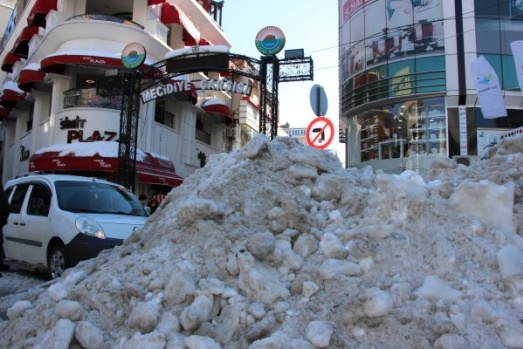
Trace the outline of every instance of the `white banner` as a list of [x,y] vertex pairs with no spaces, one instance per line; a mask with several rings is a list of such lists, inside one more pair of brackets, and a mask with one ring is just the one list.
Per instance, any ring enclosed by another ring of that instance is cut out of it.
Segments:
[[520,41],[514,41],[510,44],[513,54],[517,77],[520,89],[523,91],[523,40],[518,40]]
[[507,114],[499,81],[496,73],[492,67],[484,57],[480,56],[471,63],[471,71],[477,92],[483,117],[487,119],[491,119],[506,116]]

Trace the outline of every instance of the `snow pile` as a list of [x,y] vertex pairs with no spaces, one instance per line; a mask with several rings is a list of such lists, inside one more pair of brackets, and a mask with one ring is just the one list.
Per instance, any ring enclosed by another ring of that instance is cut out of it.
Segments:
[[278,138],[272,142],[260,134],[237,153],[214,155],[204,168],[185,180],[184,185],[172,191],[143,229],[132,236],[125,244],[67,271],[62,278],[36,297],[15,303],[8,311],[9,320],[0,323],[2,348],[103,348],[134,349],[295,348],[523,348],[523,241],[522,235],[523,153],[508,150],[523,148],[523,138],[507,138],[490,158],[468,168],[442,156],[424,176],[408,171],[396,176],[366,169],[342,169],[337,159],[326,152],[301,145],[291,138]]

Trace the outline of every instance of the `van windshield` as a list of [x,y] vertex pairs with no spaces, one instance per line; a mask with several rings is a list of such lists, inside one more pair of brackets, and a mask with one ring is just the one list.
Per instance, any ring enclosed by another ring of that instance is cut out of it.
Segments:
[[57,194],[58,205],[60,209],[76,213],[84,212],[85,213],[92,213],[115,214],[138,216],[148,216],[143,206],[136,196],[128,190],[114,185],[92,181],[93,182],[71,181],[56,181],[55,186]]

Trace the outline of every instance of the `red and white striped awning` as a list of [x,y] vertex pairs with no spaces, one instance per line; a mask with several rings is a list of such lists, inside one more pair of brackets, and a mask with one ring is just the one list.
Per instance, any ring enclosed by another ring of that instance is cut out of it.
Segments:
[[13,50],[12,50],[7,53],[2,62],[0,69],[3,71],[10,73],[12,72],[12,69],[15,63],[21,60],[21,57],[14,55]]
[[19,88],[26,92],[30,92],[35,84],[35,83],[40,82],[44,80],[47,74],[41,71],[39,63],[30,63],[22,68],[19,74],[17,82]]
[[46,17],[48,13],[52,10],[57,10],[57,0],[37,0],[35,4],[31,10],[27,19],[28,26],[37,26],[45,28],[46,24]]
[[[123,65],[121,58],[121,52],[90,51],[86,50],[67,50],[63,51],[58,51],[47,56],[40,61],[40,70],[47,73],[51,72],[61,74],[63,72],[66,65],[99,65],[107,67],[122,67]],[[148,60],[137,69],[142,69],[153,63]]]
[[[62,172],[81,171],[93,171],[118,172],[118,142],[110,142],[100,141],[98,142],[89,142],[66,144],[58,144],[40,149],[33,154],[29,160],[29,167],[30,171],[58,171]],[[183,178],[176,174],[175,167],[171,160],[166,157],[152,153],[138,150],[136,162],[136,175],[138,182],[163,185],[174,187],[181,185],[183,182]],[[103,151],[97,150],[103,146]]]
[[233,121],[233,115],[231,109],[225,102],[220,99],[216,98],[210,98],[212,99],[207,99],[200,103],[200,107],[207,113],[215,114],[217,118],[215,120],[219,123],[225,123],[229,126]]
[[16,83],[12,81],[8,81],[2,86],[2,90],[0,96],[0,105],[5,108],[11,110],[16,106],[16,102],[25,100],[26,94],[24,91],[19,89]]
[[34,35],[39,33],[40,28],[37,26],[32,27],[25,27],[22,31],[20,35],[14,45],[12,50],[14,55],[24,58],[28,57],[29,46],[29,42]]

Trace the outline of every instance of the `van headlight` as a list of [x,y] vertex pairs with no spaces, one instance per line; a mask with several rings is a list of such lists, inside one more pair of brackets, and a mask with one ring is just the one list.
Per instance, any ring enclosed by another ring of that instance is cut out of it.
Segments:
[[102,239],[106,238],[105,234],[102,228],[99,223],[98,223],[92,219],[87,217],[79,217],[78,219],[77,217],[75,224],[80,233],[95,237]]

